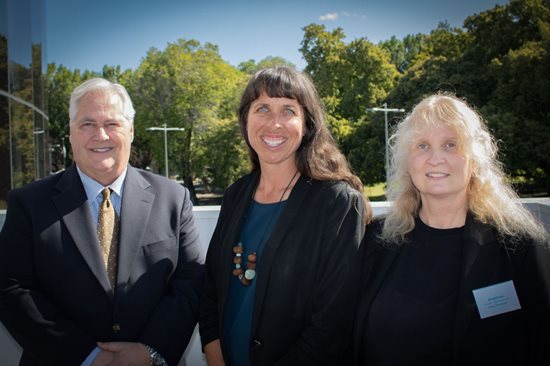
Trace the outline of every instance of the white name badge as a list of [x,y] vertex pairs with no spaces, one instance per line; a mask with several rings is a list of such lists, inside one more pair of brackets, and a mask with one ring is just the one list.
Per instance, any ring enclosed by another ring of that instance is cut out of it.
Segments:
[[521,309],[521,306],[512,280],[477,289],[472,291],[474,296],[481,319]]

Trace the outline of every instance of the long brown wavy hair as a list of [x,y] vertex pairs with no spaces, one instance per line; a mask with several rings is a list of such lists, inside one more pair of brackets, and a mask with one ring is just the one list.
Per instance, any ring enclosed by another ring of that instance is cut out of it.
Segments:
[[316,89],[312,81],[307,75],[285,66],[261,69],[252,76],[242,95],[238,111],[241,133],[249,148],[249,155],[253,170],[260,170],[259,158],[249,142],[247,131],[248,115],[251,104],[264,92],[271,98],[283,97],[296,100],[302,107],[304,111],[305,127],[305,133],[295,156],[297,168],[301,174],[317,180],[326,181],[344,181],[361,193],[367,208],[366,217],[367,223],[372,216],[372,210],[363,192],[363,185],[360,179],[352,173],[347,160],[338,148],[330,132],[327,127],[325,111]]

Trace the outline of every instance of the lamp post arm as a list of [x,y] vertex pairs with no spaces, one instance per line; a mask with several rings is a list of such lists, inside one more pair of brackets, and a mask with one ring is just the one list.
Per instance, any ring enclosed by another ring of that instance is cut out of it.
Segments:
[[388,123],[388,112],[396,112],[401,113],[406,111],[400,108],[388,108],[387,103],[383,103],[383,108],[378,107],[368,108],[365,110],[368,112],[384,112],[384,122],[385,144],[385,161],[386,183],[386,191],[389,186],[389,146],[388,142],[389,138]]
[[167,127],[167,123],[163,123],[163,127],[150,127],[146,128],[146,131],[163,131],[164,133],[164,144],[165,166],[165,175],[168,179],[169,178],[168,157],[168,141],[167,137],[168,131],[184,131],[185,129],[186,128],[171,127]]

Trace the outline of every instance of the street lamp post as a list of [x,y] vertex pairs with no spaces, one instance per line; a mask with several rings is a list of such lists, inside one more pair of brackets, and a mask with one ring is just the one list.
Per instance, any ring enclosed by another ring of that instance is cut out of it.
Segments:
[[163,123],[162,127],[150,127],[145,129],[148,131],[163,131],[164,133],[164,141],[165,163],[165,175],[168,179],[169,177],[168,160],[168,152],[167,135],[168,131],[182,131],[186,130],[183,128],[171,127],[167,127],[167,123]]
[[65,140],[65,136],[62,136],[61,139],[62,143],[61,144],[61,149],[63,160],[63,168],[67,167],[66,166],[67,150],[66,151]]
[[50,144],[49,151],[51,165],[50,163],[50,170],[52,169],[54,164],[52,160],[52,152],[56,151],[57,148],[61,152],[62,158],[62,167],[64,170],[66,163],[67,151],[65,147],[65,136],[61,136],[61,143],[59,144]]
[[383,108],[373,107],[375,108],[367,108],[367,111],[372,112],[376,112],[383,111],[385,116],[385,160],[386,182],[386,191],[389,186],[389,149],[388,138],[389,140],[388,133],[388,112],[405,112],[405,109],[389,108],[387,107],[387,103],[383,103]]

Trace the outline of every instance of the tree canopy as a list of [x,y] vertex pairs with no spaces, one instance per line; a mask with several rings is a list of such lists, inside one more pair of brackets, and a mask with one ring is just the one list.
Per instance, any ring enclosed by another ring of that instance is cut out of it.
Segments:
[[[466,18],[462,27],[454,28],[444,21],[428,34],[409,34],[401,40],[394,37],[374,45],[364,38],[345,42],[345,35],[341,27],[328,32],[323,25],[312,24],[305,27],[301,51],[307,63],[305,70],[312,76],[326,105],[335,137],[347,155],[353,167],[365,183],[370,184],[384,181],[384,143],[383,114],[368,114],[365,108],[379,106],[385,102],[391,107],[409,110],[425,96],[442,91],[451,92],[465,99],[478,110],[497,139],[501,149],[501,158],[511,177],[521,190],[534,189],[550,192],[550,85],[550,5],[548,0],[512,0],[506,5],[498,5],[493,8]],[[400,117],[391,115],[390,130]]]
[[[329,126],[335,139],[348,158],[354,171],[369,185],[385,181],[384,156],[384,113],[370,113],[367,109],[387,103],[388,107],[410,109],[425,96],[442,91],[451,92],[465,99],[478,110],[499,142],[502,160],[513,181],[524,191],[533,190],[550,192],[550,39],[550,0],[512,0],[508,3],[465,18],[463,27],[452,27],[444,21],[428,34],[410,34],[401,39],[394,37],[376,44],[363,37],[347,41],[342,28],[327,30],[324,25],[310,24],[304,27],[300,51],[307,64],[303,71],[311,76],[325,105]],[[239,134],[236,109],[241,92],[249,76],[261,68],[279,65],[295,66],[283,58],[271,55],[260,61],[247,60],[234,67],[221,59],[216,45],[181,39],[167,45],[164,50],[150,49],[137,69],[121,71],[120,66],[105,66],[101,73],[68,69],[61,65],[49,65],[46,81],[48,98],[50,144],[61,146],[68,131],[68,101],[71,90],[87,78],[98,75],[119,82],[128,88],[136,108],[135,135],[131,160],[133,165],[164,173],[164,146],[162,133],[147,131],[147,127],[162,126],[185,128],[183,132],[168,132],[170,174],[184,181],[191,189],[197,180],[209,187],[224,188],[248,170],[247,150]],[[62,163],[60,153],[53,149],[52,159],[57,169],[69,163],[71,157]],[[390,114],[389,132],[404,114]]]

